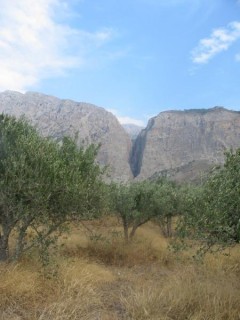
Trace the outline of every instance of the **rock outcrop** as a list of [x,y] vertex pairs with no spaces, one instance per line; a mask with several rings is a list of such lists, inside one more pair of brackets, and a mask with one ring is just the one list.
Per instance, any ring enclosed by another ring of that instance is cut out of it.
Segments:
[[36,126],[41,134],[45,136],[50,136],[56,139],[60,139],[65,135],[75,137],[77,133],[77,140],[79,145],[86,145],[92,143],[101,145],[97,159],[100,164],[109,166],[109,174],[113,180],[125,182],[132,179],[132,175],[129,163],[129,154],[131,147],[131,140],[118,121],[115,116],[103,109],[90,104],[76,102],[69,100],[61,100],[55,97],[45,95],[38,93],[30,92],[23,94],[11,91],[6,91],[0,94],[0,112],[1,112],[19,117],[23,115],[35,126]]
[[166,175],[178,180],[195,179],[196,173],[200,174],[204,172],[214,165],[223,163],[224,159],[224,151],[230,149],[240,147],[240,113],[227,110],[221,107],[217,107],[210,109],[162,112],[157,116],[149,120],[147,127],[138,136],[133,146],[131,158],[131,165],[134,176],[143,179]]

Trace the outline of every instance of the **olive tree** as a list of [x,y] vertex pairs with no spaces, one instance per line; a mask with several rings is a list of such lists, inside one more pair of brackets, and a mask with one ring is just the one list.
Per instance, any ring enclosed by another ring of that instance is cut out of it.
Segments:
[[189,192],[185,204],[185,213],[178,227],[180,236],[185,237],[189,237],[200,240],[205,249],[211,248],[215,245],[219,245],[216,248],[233,245],[240,242],[240,148],[234,152],[232,151],[226,153],[226,159],[223,167],[216,168],[203,186],[192,188]]
[[165,237],[171,237],[173,234],[172,225],[173,221],[173,217],[180,214],[181,209],[180,205],[181,201],[181,187],[172,181],[169,181],[165,179],[160,179],[155,182],[155,187],[153,199],[154,203],[154,206],[158,212],[156,216],[155,221],[160,227]]
[[[0,261],[5,261],[9,259],[18,259],[23,252],[35,246],[46,249],[57,235],[57,231],[61,230],[65,223],[74,219],[88,219],[99,214],[103,201],[103,192],[100,167],[94,163],[98,148],[91,146],[85,150],[77,147],[73,140],[65,138],[59,143],[40,136],[35,129],[28,124],[24,119],[16,120],[15,118],[0,114]],[[13,245],[10,249],[9,241],[12,234],[14,239]],[[31,238],[27,236],[29,229],[31,233]]]
[[123,226],[125,242],[131,241],[135,234],[137,229],[141,226],[146,223],[154,217],[158,212],[154,205],[153,198],[155,189],[153,183],[146,181],[142,182],[134,183],[127,185],[113,185],[111,194],[112,208],[120,218]]

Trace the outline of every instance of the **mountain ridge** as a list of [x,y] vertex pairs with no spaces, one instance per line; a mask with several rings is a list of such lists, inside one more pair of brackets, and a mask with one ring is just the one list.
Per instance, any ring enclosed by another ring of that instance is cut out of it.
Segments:
[[[89,103],[74,101],[70,99],[62,99],[52,96],[30,91],[24,94],[14,91],[5,91],[0,94],[0,111],[18,117],[24,115],[36,127],[42,135],[60,139],[65,135],[69,135],[73,137],[78,133],[77,143],[80,145],[101,144],[97,160],[100,165],[109,166],[109,180],[126,183],[134,178],[140,180],[162,176],[166,176],[176,180],[197,180],[196,175],[209,170],[214,164],[222,164],[224,160],[224,151],[231,148],[235,149],[240,146],[240,112],[224,108],[219,106],[207,109],[170,110],[161,112],[149,120],[145,128],[137,128],[139,132],[136,137],[127,132],[112,113],[102,108]],[[135,125],[129,127],[136,129]]]

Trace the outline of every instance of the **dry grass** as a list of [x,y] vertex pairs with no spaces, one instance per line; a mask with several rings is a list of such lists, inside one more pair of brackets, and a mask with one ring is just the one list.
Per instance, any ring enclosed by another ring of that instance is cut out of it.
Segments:
[[71,267],[66,264],[61,267],[62,282],[59,288],[60,290],[55,301],[45,307],[38,319],[43,320],[54,319],[59,320],[92,319],[97,319],[104,311],[104,307],[102,303],[101,296],[97,286],[102,280],[107,281],[112,280],[113,277],[99,267],[86,264],[82,262],[80,263],[72,263]]
[[14,266],[1,266],[0,275],[0,320],[14,319],[39,320],[54,319],[58,320],[71,319],[96,319],[105,313],[104,306],[101,301],[102,297],[98,287],[103,283],[114,281],[114,275],[102,267],[85,261],[71,261],[64,260],[61,265],[58,273],[58,277],[51,279],[47,279],[42,276],[39,269],[35,264],[34,268],[28,269],[28,266],[22,263]]
[[[74,234],[68,239],[68,243],[63,251],[68,256],[80,258],[89,258],[100,263],[103,263],[108,266],[129,267],[140,265],[151,264],[157,262],[170,267],[170,265],[174,264],[174,259],[173,254],[169,252],[167,240],[161,235],[159,227],[155,226],[154,224],[150,223],[139,229],[133,241],[126,244],[123,237],[122,231],[122,227],[118,225],[117,220],[112,219],[107,225],[103,227],[101,226],[96,229],[92,229],[93,231],[91,237],[85,237],[82,243],[79,236]],[[112,224],[115,222],[115,226]],[[82,241],[83,236],[81,236]]]
[[51,301],[51,296],[55,294],[54,289],[50,281],[46,281],[40,277],[40,273],[36,271],[28,265],[22,264],[15,265],[4,265],[0,266],[0,320],[11,319],[34,319],[37,308],[45,304],[46,301]]
[[89,240],[82,227],[75,227],[71,234],[62,237],[59,244],[64,244],[60,251],[60,255],[56,257],[59,267],[57,276],[49,279],[44,277],[40,266],[32,259],[27,259],[15,265],[0,265],[0,320],[75,320],[79,319],[86,320],[200,320],[240,320],[240,253],[239,246],[231,250],[231,256],[218,255],[207,255],[203,263],[198,264],[190,260],[188,254],[184,254],[177,260],[175,255],[167,250],[168,242],[161,235],[159,228],[152,224],[148,224],[139,229],[134,242],[130,245],[126,246],[119,234],[120,228],[113,219],[94,223],[88,226],[95,232],[101,233],[101,239]]
[[206,255],[205,260],[205,264],[204,264],[206,269],[213,272],[214,273],[216,272],[231,275],[233,274],[238,276],[240,279],[240,247],[238,246],[237,246],[218,254],[210,254]]
[[103,263],[108,266],[128,267],[132,267],[132,266],[152,263],[158,260],[160,256],[158,252],[152,248],[150,243],[148,243],[141,241],[133,241],[132,243],[126,244],[122,238],[114,237],[115,236],[110,236],[103,239],[95,240],[91,241],[88,246],[84,251],[87,256],[93,259],[97,259],[99,262]]
[[156,283],[151,285],[151,287],[144,285],[131,288],[128,296],[122,296],[121,299],[127,311],[129,319],[135,320],[143,320],[147,319],[158,320],[164,319],[169,320],[185,320],[189,319],[200,320],[235,320],[240,319],[240,290],[238,278],[219,278],[217,274],[213,278],[213,274],[209,275],[193,267],[190,267],[184,270],[181,270],[168,277],[162,286]]

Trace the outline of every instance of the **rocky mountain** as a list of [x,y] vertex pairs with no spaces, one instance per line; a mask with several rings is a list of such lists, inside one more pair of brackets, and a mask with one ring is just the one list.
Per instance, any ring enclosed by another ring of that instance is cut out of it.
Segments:
[[50,136],[56,139],[61,139],[64,135],[77,136],[78,145],[87,145],[92,143],[101,145],[97,159],[100,164],[109,166],[109,178],[117,181],[126,182],[135,178],[139,180],[149,178],[153,179],[159,176],[166,176],[179,181],[192,181],[204,178],[204,174],[210,170],[214,165],[223,163],[225,150],[240,147],[240,112],[231,111],[220,107],[209,109],[162,112],[157,116],[149,120],[147,127],[138,133],[137,138],[133,139],[141,128],[131,125],[125,126],[125,129],[121,126],[115,116],[103,109],[90,104],[58,99],[54,97],[32,92],[24,94],[10,91],[0,92],[0,111],[18,117],[25,115],[43,136]]
[[97,144],[101,144],[100,150],[97,159],[100,164],[109,166],[108,172],[112,179],[125,182],[133,178],[129,162],[129,154],[131,147],[131,141],[128,135],[119,123],[115,116],[103,109],[90,104],[76,102],[69,100],[61,100],[55,97],[44,95],[39,93],[29,92],[23,94],[11,91],[6,91],[0,94],[0,111],[18,117],[24,115],[34,125],[38,128],[39,132],[45,136],[50,136],[54,138],[59,139],[65,135],[74,137],[78,136],[77,140],[79,145],[84,145],[92,143]]
[[134,176],[142,179],[166,175],[176,180],[196,179],[197,174],[199,176],[214,165],[223,163],[224,159],[224,151],[228,149],[240,147],[240,113],[228,110],[221,107],[216,107],[211,109],[176,111],[163,112],[150,120],[146,128],[138,136],[133,146],[131,157],[131,165]]

